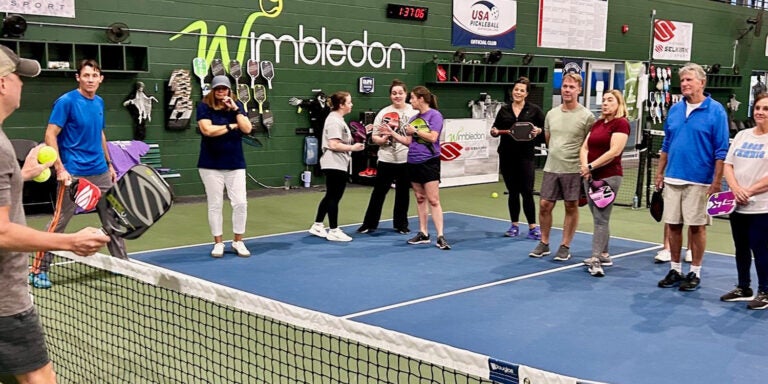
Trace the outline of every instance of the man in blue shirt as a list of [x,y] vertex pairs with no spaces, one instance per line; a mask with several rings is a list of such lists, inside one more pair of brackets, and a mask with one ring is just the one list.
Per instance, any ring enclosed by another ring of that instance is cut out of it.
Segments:
[[[668,224],[671,259],[670,272],[657,284],[663,288],[678,286],[681,291],[692,291],[698,289],[704,250],[706,245],[706,226],[712,223],[706,212],[708,194],[720,191],[724,160],[729,147],[728,119],[724,107],[705,93],[706,74],[700,65],[688,63],[679,70],[680,88],[685,100],[672,106],[664,123],[665,135],[661,150],[655,181],[657,188],[664,186],[664,208],[663,221]],[[680,261],[683,225],[689,225],[690,246],[692,253],[692,265],[689,273],[683,277]]]
[[[60,155],[54,164],[57,179],[59,183],[56,204],[56,211],[47,227],[49,232],[64,232],[76,209],[74,202],[66,196],[66,191],[73,178],[84,178],[96,185],[103,191],[108,190],[116,180],[116,173],[108,153],[105,133],[104,100],[96,92],[104,78],[98,63],[93,60],[82,60],[78,65],[76,77],[78,88],[63,94],[54,103],[45,134],[45,143],[56,149]],[[51,284],[48,274],[53,255],[47,252],[38,252],[30,272],[30,281],[35,288],[50,288]],[[127,258],[124,240],[112,234],[108,247],[111,254],[116,257]],[[109,216],[99,212],[99,216]]]

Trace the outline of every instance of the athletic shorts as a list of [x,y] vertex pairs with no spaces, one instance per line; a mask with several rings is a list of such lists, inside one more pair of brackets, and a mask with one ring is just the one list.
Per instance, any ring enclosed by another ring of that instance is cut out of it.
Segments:
[[668,224],[680,224],[697,226],[708,225],[712,223],[711,218],[706,212],[707,203],[708,197],[707,193],[709,186],[705,185],[677,185],[665,184],[663,191],[664,203],[664,208],[662,220]]
[[45,342],[45,335],[36,311],[33,307],[28,310],[16,315],[0,317],[0,375],[18,375],[34,371],[46,365],[50,361]]
[[545,200],[554,201],[562,200],[567,201],[578,201],[581,194],[583,178],[577,173],[556,173],[544,172],[541,185],[540,198]]
[[441,165],[441,161],[439,157],[435,157],[421,163],[415,164],[407,163],[407,170],[409,179],[412,183],[423,184],[433,181],[440,181]]

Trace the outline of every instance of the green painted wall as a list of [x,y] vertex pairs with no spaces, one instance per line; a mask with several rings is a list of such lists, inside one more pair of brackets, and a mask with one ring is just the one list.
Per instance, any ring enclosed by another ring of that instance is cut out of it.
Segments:
[[[109,73],[99,92],[107,104],[108,137],[111,141],[131,139],[133,123],[122,103],[136,81],[143,81],[149,94],[165,102],[165,83],[172,70],[178,68],[192,69],[191,60],[202,52],[220,58],[224,49],[231,58],[238,57],[240,37],[249,33],[299,37],[299,25],[303,26],[303,35],[320,39],[324,27],[327,40],[337,38],[346,44],[363,39],[367,30],[367,43],[400,44],[405,50],[405,70],[400,67],[401,53],[393,52],[390,68],[375,68],[367,63],[360,67],[294,63],[294,51],[288,42],[282,44],[278,61],[272,43],[264,42],[261,49],[262,59],[274,60],[276,76],[267,96],[276,118],[272,136],[261,149],[245,148],[249,173],[266,185],[280,185],[284,174],[296,176],[302,171],[302,136],[294,134],[295,129],[310,127],[307,112],[300,113],[287,103],[290,97],[310,97],[314,88],[330,93],[337,90],[351,90],[355,107],[351,117],[357,118],[359,112],[382,107],[388,103],[388,84],[394,78],[400,78],[412,86],[423,83],[423,65],[434,58],[449,60],[456,48],[450,45],[451,0],[402,2],[430,8],[427,22],[399,21],[385,18],[386,2],[370,0],[266,0],[258,1],[230,0],[223,5],[200,0],[152,1],[76,0],[77,19],[66,19],[26,15],[29,27],[22,41],[61,41],[85,43],[108,43],[105,37],[106,26],[114,22],[125,22],[132,30],[127,44],[149,47],[150,72],[136,75]],[[553,67],[553,58],[570,57],[611,60],[647,61],[652,9],[661,18],[694,23],[693,61],[705,64],[721,63],[725,68],[731,65],[733,42],[755,11],[707,0],[681,2],[668,0],[648,1],[610,0],[606,52],[536,48],[538,0],[522,0],[518,2],[517,47],[506,52],[499,65],[520,65],[523,54],[535,54],[531,65]],[[75,87],[73,73],[49,73],[44,76],[26,81],[21,109],[6,121],[4,128],[9,137],[41,140],[52,102],[62,93]],[[165,131],[163,104],[155,104],[146,140],[161,143],[163,165],[177,169],[183,177],[171,180],[178,195],[198,195],[204,192],[195,168],[200,138],[193,129],[181,132]],[[496,100],[504,97],[506,85],[429,84],[439,98],[441,112],[448,118],[469,117],[468,100],[477,98],[479,92],[489,92]],[[747,76],[752,68],[765,69],[765,35],[764,31],[759,38],[750,33],[738,45],[736,62]],[[377,81],[374,95],[361,95],[356,92],[359,76],[373,76]],[[749,86],[747,77],[737,93],[745,103]],[[199,101],[199,84],[193,76],[193,97]],[[470,50],[467,59],[480,59],[482,52]],[[315,47],[307,46],[303,51],[308,57],[316,54]],[[190,33],[171,40],[174,35],[186,29]],[[631,27],[627,34],[620,33],[623,23]],[[546,87],[544,100],[551,100],[551,90]],[[359,61],[362,52],[358,49],[351,55]],[[727,95],[722,91],[715,95],[724,102]],[[381,59],[381,49],[373,55],[375,62]],[[212,46],[214,41],[225,42],[225,46]],[[228,37],[215,40],[213,34]],[[739,115],[747,116],[743,107]]]

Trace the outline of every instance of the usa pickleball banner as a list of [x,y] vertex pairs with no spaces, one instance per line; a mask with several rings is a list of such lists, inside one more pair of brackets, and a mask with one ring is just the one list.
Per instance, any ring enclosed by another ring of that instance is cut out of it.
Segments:
[[514,49],[515,43],[517,4],[517,0],[453,0],[452,42],[453,46],[486,48],[487,49]]

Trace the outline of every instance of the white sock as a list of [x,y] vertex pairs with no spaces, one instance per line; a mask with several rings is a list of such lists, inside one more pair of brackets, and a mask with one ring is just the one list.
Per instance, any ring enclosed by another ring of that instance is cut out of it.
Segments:
[[670,262],[670,269],[673,270],[677,271],[677,272],[682,274],[682,263],[678,262],[677,263],[673,262]]
[[690,271],[695,273],[697,277],[700,277],[701,267],[702,266],[691,266]]

